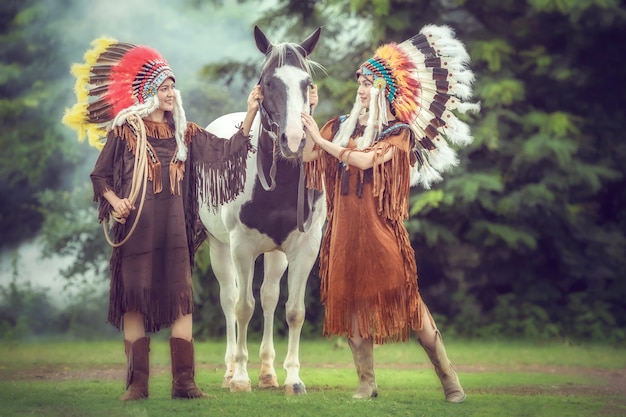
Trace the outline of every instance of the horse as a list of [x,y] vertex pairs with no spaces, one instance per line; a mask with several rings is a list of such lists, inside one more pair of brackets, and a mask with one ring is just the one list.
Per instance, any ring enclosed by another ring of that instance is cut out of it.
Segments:
[[[255,26],[254,33],[257,48],[265,55],[259,82],[264,97],[261,103],[251,131],[251,139],[256,155],[248,157],[244,190],[232,201],[214,210],[201,205],[200,218],[207,231],[212,268],[220,286],[220,301],[226,321],[226,367],[222,387],[234,392],[251,392],[251,383],[248,373],[247,329],[254,310],[255,302],[252,287],[255,260],[259,255],[264,254],[264,272],[260,295],[264,319],[263,336],[259,354],[261,365],[258,388],[279,388],[274,367],[273,323],[280,290],[280,281],[287,267],[288,297],[285,307],[288,327],[288,349],[283,365],[286,372],[284,388],[287,395],[306,394],[306,387],[299,375],[299,342],[305,315],[304,299],[307,280],[319,253],[326,210],[323,195],[317,191],[304,191],[302,153],[305,137],[301,116],[302,111],[310,112],[308,95],[312,80],[312,65],[319,65],[307,58],[319,41],[320,27],[299,44],[286,42],[273,44],[259,28]],[[220,137],[231,137],[239,123],[243,120],[244,113],[232,113],[217,118],[205,128]]]

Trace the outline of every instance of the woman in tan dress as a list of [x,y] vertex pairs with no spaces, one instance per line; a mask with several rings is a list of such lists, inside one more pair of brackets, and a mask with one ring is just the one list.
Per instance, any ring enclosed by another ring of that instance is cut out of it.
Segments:
[[[386,44],[377,49],[375,56],[361,65],[357,72],[358,89],[356,102],[351,114],[330,119],[320,130],[311,116],[302,114],[309,141],[304,152],[304,160],[308,162],[309,186],[326,191],[328,221],[320,253],[321,296],[325,309],[324,334],[346,336],[352,351],[360,384],[353,398],[376,398],[378,390],[374,377],[373,344],[407,341],[413,330],[433,364],[442,384],[446,400],[453,403],[464,402],[465,393],[447,357],[440,333],[426,305],[419,295],[415,255],[403,222],[408,216],[409,187],[418,183],[426,187],[440,178],[439,173],[456,163],[455,153],[447,145],[445,139],[454,143],[468,143],[471,139],[459,120],[449,121],[450,109],[477,110],[477,106],[470,103],[459,104],[459,96],[468,99],[467,82],[455,78],[452,71],[466,71],[463,60],[457,60],[444,80],[446,85],[439,85],[433,80],[440,73],[432,68],[439,56],[433,48],[435,41],[453,46],[458,54],[465,53],[462,45],[454,39],[449,28],[425,27],[418,35],[400,44]],[[441,110],[431,102],[445,102]],[[448,122],[447,130],[442,118]]]
[[[198,398],[207,396],[195,383],[192,315],[194,307],[191,276],[195,250],[201,237],[197,230],[199,199],[213,207],[231,200],[242,190],[245,177],[245,161],[251,147],[249,132],[261,98],[258,86],[249,94],[247,113],[237,133],[229,140],[219,138],[186,120],[179,92],[175,88],[175,76],[163,58],[151,48],[118,42],[112,39],[97,39],[94,48],[85,55],[87,63],[72,69],[78,79],[77,92],[78,103],[65,115],[63,122],[90,137],[90,142],[102,149],[91,175],[95,201],[99,203],[99,220],[106,224],[113,218],[110,297],[108,321],[119,330],[123,329],[128,368],[126,392],[119,398],[124,401],[148,397],[150,339],[145,333],[158,331],[164,327],[171,327],[172,398]],[[103,144],[98,140],[104,133],[107,139]],[[86,95],[98,97],[88,100]]]

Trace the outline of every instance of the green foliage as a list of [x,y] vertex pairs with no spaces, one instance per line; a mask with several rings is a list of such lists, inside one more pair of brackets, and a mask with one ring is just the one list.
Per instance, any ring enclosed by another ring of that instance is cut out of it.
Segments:
[[493,310],[493,321],[490,326],[486,326],[483,332],[512,337],[527,337],[533,339],[553,339],[559,337],[559,326],[552,322],[547,311],[538,305],[517,299],[514,294],[509,293],[498,297],[497,304]]
[[108,303],[108,288],[104,288],[92,283],[81,283],[80,290],[74,291],[71,301],[62,307],[59,307],[54,316],[58,322],[58,331],[54,333],[54,337],[69,340],[101,340],[107,338],[115,338],[119,337],[119,332],[112,326],[106,322]]
[[517,80],[513,79],[498,79],[500,80],[495,80],[479,90],[479,92],[484,99],[485,108],[501,106],[509,106],[524,99],[525,93],[523,84]]
[[111,251],[103,236],[103,226],[97,222],[97,211],[92,203],[93,197],[93,191],[90,185],[84,183],[79,186],[73,187],[72,191],[44,190],[37,195],[41,212],[44,214],[41,237],[43,245],[42,255],[47,257],[56,256],[70,257],[76,260],[60,273],[70,281],[76,283],[87,275],[94,274],[103,278],[108,278],[108,261]]
[[412,216],[418,214],[427,207],[431,207],[435,209],[443,202],[444,198],[444,194],[442,190],[429,190],[413,197],[410,212],[409,214]]
[[618,0],[530,0],[529,4],[538,11],[547,13],[556,12],[570,16],[571,21],[575,22],[583,18],[590,8],[595,7],[609,11],[610,11],[621,6],[621,2]]
[[57,188],[62,186],[62,177],[65,170],[73,169],[77,156],[64,145],[63,130],[59,122],[61,116],[58,104],[72,90],[63,84],[55,81],[65,76],[67,69],[62,57],[55,53],[62,41],[52,24],[41,25],[46,12],[46,5],[40,1],[7,0],[3,2],[0,15],[1,26],[0,35],[0,128],[3,133],[0,137],[0,175],[3,179],[0,188],[0,249],[31,237],[38,231],[43,219],[37,208],[35,193],[44,188]]
[[0,341],[11,343],[45,338],[86,339],[100,339],[113,336],[116,332],[113,328],[105,323],[108,300],[103,289],[82,283],[80,291],[73,291],[73,296],[66,305],[60,306],[51,299],[49,288],[36,288],[30,283],[22,283],[14,279],[5,286],[0,286]]
[[69,257],[75,259],[65,269],[51,273],[58,272],[67,279],[65,289],[69,295],[67,303],[60,305],[51,298],[52,292],[47,288],[36,288],[29,282],[23,283],[18,280],[21,274],[17,266],[20,253],[16,252],[12,270],[13,280],[7,287],[0,286],[0,340],[28,340],[34,338],[57,336],[67,338],[77,338],[88,339],[109,336],[115,333],[114,329],[105,323],[108,300],[105,289],[99,285],[104,277],[108,277],[108,257],[111,251],[102,237],[102,227],[94,220],[97,216],[91,204],[92,194],[91,187],[75,187],[72,192],[47,190],[38,194],[38,208],[44,215],[41,238],[42,256],[58,256]]
[[509,248],[514,249],[522,249],[524,248],[533,250],[536,248],[537,242],[531,233],[522,231],[512,226],[485,221],[474,221],[466,237],[472,240],[482,241],[483,245],[487,247],[496,246],[504,244]]
[[54,334],[59,329],[58,317],[55,313],[55,308],[50,302],[46,293],[46,289],[34,289],[30,283],[20,284],[14,279],[5,287],[0,285],[0,340],[10,341],[21,340],[37,335],[47,335]]
[[[476,62],[485,61],[487,64],[487,69],[491,72],[497,72],[501,71],[504,64],[509,64],[513,55],[515,54],[515,51],[511,45],[504,39],[490,39],[487,41],[479,41],[472,44],[471,54]],[[510,80],[511,84],[517,80]],[[489,86],[493,88],[492,84]]]

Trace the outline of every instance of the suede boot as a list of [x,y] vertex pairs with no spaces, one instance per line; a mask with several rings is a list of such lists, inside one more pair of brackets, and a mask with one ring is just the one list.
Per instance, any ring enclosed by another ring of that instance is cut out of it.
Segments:
[[194,378],[195,374],[194,351],[193,340],[191,342],[181,338],[170,338],[172,377],[172,398],[204,398],[209,397],[195,383]]
[[461,403],[465,400],[466,396],[456,373],[453,368],[451,363],[448,359],[440,332],[436,330],[435,342],[434,349],[427,347],[418,337],[418,341],[422,346],[434,366],[435,371],[441,382],[443,388],[446,401],[453,403]]
[[127,391],[120,397],[120,401],[125,401],[136,400],[148,397],[149,360],[150,345],[150,341],[149,337],[144,337],[130,343],[128,340],[124,340],[127,359],[127,376],[126,387]]
[[377,397],[377,386],[375,380],[373,354],[373,338],[363,339],[358,347],[348,337],[348,343],[352,352],[360,384],[358,389],[352,397],[356,399],[364,399]]

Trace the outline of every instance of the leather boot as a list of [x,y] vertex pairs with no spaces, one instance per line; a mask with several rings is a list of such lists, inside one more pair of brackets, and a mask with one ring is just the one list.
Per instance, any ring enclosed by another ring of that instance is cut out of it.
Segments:
[[181,338],[170,338],[171,361],[172,373],[172,398],[204,398],[209,397],[195,383],[194,378],[195,374],[194,353],[193,340],[191,342]]
[[443,388],[446,401],[453,403],[461,403],[465,400],[466,396],[457,375],[452,366],[447,356],[440,332],[436,330],[434,349],[427,347],[418,337],[418,341],[422,346],[434,366],[435,371],[441,382]]
[[148,397],[148,390],[150,341],[149,337],[144,337],[130,343],[128,340],[124,340],[126,356],[127,356],[127,376],[126,387],[127,391],[119,398],[122,401],[136,400]]
[[375,380],[373,354],[373,338],[363,339],[358,347],[348,337],[348,343],[351,349],[353,355],[354,361],[359,379],[360,385],[358,389],[351,398],[360,399],[375,398],[378,394]]

